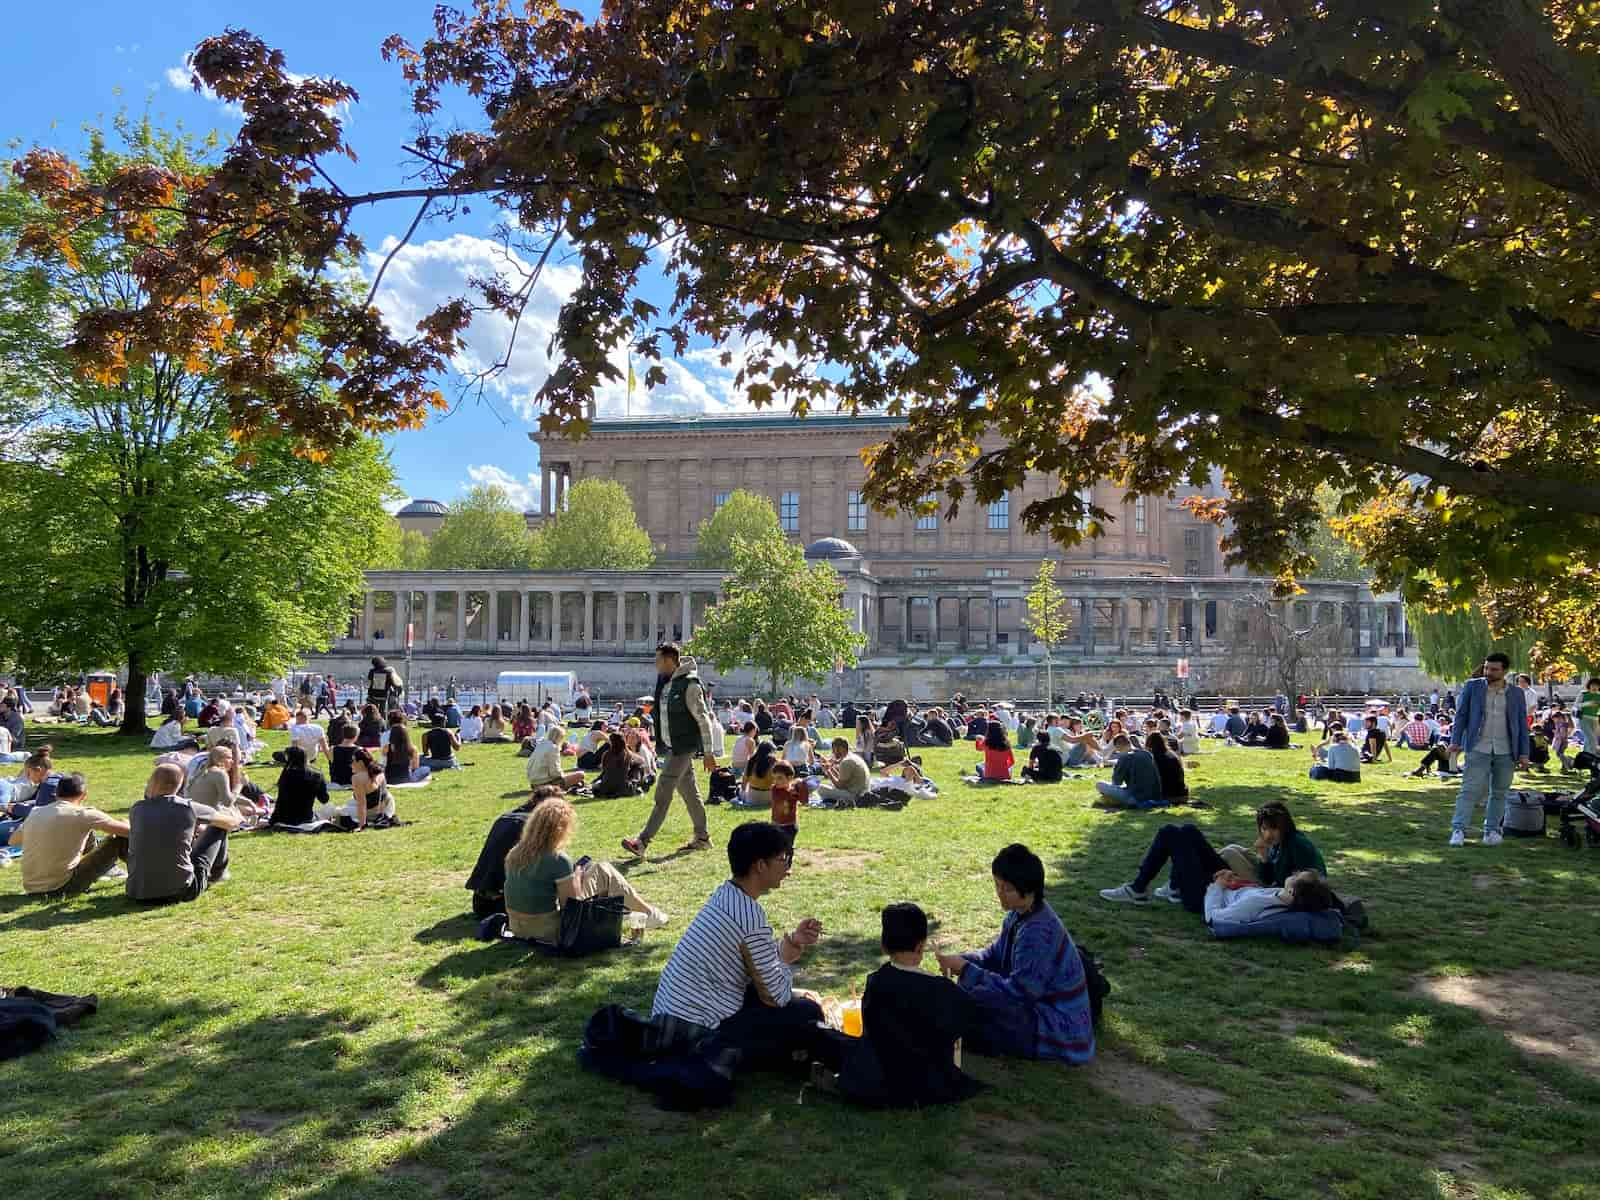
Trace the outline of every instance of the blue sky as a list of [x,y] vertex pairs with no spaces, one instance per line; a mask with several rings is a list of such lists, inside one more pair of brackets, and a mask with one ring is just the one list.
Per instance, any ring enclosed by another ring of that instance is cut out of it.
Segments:
[[[82,125],[106,120],[123,107],[136,115],[148,109],[160,125],[232,135],[239,119],[213,100],[194,93],[183,80],[183,59],[198,41],[229,26],[246,28],[283,51],[293,72],[340,77],[362,96],[350,115],[349,138],[362,161],[334,168],[337,179],[349,189],[392,185],[400,175],[401,147],[411,131],[409,97],[395,65],[383,63],[378,46],[392,32],[419,44],[431,33],[432,2],[424,0],[379,4],[371,0],[282,0],[218,5],[170,0],[134,5],[95,0],[9,6],[0,64],[0,102],[8,116],[5,137],[75,152],[83,145]],[[524,324],[512,366],[486,404],[467,398],[449,415],[389,443],[401,485],[409,495],[451,500],[476,480],[501,484],[528,508],[537,505],[537,451],[525,436],[537,423],[531,397],[550,367],[543,350],[562,296],[578,278],[570,264],[548,270]],[[499,250],[487,236],[495,214],[481,211],[451,223],[425,224],[388,269],[379,303],[402,331],[442,299],[460,292],[468,275],[494,268]],[[668,367],[669,382],[651,393],[634,392],[632,412],[722,411],[738,406],[732,395],[732,369],[721,368],[711,347],[699,347]],[[377,260],[414,216],[409,206],[365,210],[357,219],[359,231]],[[465,368],[493,362],[503,346],[504,328],[481,322],[472,332]],[[620,384],[599,396],[601,415],[621,415],[628,400]],[[478,111],[466,106],[457,114],[463,123],[478,124]],[[593,0],[575,6],[593,13]]]

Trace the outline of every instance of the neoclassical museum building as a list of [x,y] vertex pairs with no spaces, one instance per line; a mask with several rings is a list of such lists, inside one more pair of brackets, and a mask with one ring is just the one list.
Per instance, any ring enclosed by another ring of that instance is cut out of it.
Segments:
[[[1182,668],[1200,689],[1210,676],[1237,689],[1258,649],[1247,614],[1259,611],[1268,584],[1223,567],[1217,527],[1197,520],[1173,497],[1130,499],[1109,482],[1095,486],[1092,499],[1115,517],[1106,534],[1067,551],[1022,527],[1020,512],[1045,483],[1037,479],[992,505],[966,505],[954,521],[940,515],[884,517],[864,504],[862,453],[901,423],[888,417],[741,415],[597,420],[580,442],[537,432],[542,508],[527,517],[532,526],[560,507],[571,484],[590,477],[622,482],[657,550],[657,567],[644,572],[369,572],[364,606],[331,654],[314,659],[313,669],[348,670],[370,653],[401,654],[410,624],[414,680],[485,678],[516,667],[569,669],[602,689],[638,687],[649,673],[638,661],[662,637],[688,637],[720,594],[721,575],[692,567],[698,527],[739,487],[769,497],[786,534],[841,572],[844,604],[867,639],[862,664],[839,686],[876,695],[1034,694],[1042,649],[1027,635],[1023,598],[1042,558],[1055,557],[1073,628],[1055,649],[1057,690],[1087,688],[1138,694],[1172,683]],[[1336,628],[1336,660],[1322,664],[1340,690],[1401,690],[1422,684],[1400,600],[1355,583],[1306,581],[1306,594],[1274,610],[1291,626]],[[415,499],[397,514],[402,526],[431,534],[444,521],[444,504]],[[754,681],[740,673],[727,682],[737,687]]]

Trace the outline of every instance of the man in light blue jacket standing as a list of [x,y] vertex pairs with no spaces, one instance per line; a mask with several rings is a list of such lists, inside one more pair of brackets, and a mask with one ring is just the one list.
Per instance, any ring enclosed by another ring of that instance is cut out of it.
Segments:
[[1454,811],[1450,846],[1464,845],[1467,824],[1478,801],[1485,801],[1483,845],[1500,845],[1506,794],[1515,769],[1528,769],[1530,746],[1525,694],[1508,681],[1509,657],[1497,651],[1485,657],[1482,677],[1471,679],[1461,688],[1451,735],[1451,749],[1464,751],[1462,781]]

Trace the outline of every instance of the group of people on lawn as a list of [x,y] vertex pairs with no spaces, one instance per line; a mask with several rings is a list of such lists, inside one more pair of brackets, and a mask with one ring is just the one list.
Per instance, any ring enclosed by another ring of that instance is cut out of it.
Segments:
[[[959,1067],[958,1042],[971,1051],[1082,1064],[1095,1053],[1089,972],[1085,958],[1047,900],[1042,860],[1021,843],[1005,846],[990,863],[995,895],[1005,915],[996,940],[984,950],[935,953],[938,973],[925,971],[929,918],[914,903],[891,904],[881,912],[881,944],[888,961],[871,976],[861,1008],[871,1068],[825,1035],[818,998],[795,988],[795,969],[826,932],[813,917],[778,936],[761,903],[793,869],[794,822],[748,821],[733,830],[726,847],[730,873],[686,927],[661,975],[651,1012],[657,1048],[695,1054],[719,1072],[803,1063],[815,1082],[872,1105],[928,1104],[963,1099],[979,1086]],[[236,727],[219,721],[195,760],[160,761],[125,822],[92,808],[83,776],[55,772],[49,746],[32,752],[16,780],[0,781],[1,834],[21,847],[24,890],[39,895],[71,895],[126,862],[126,894],[140,903],[191,900],[229,876],[228,837],[250,814]],[[1165,899],[1210,921],[1345,907],[1327,884],[1324,857],[1281,802],[1258,809],[1255,846],[1213,846],[1195,824],[1162,825],[1128,883],[1100,892],[1105,901],[1138,905]],[[554,941],[565,903],[617,896],[652,929],[671,922],[614,865],[568,855],[578,817],[564,793],[573,781],[562,774],[538,781],[529,803],[497,820],[470,882],[476,912],[504,911],[513,935]],[[317,759],[354,792],[341,814],[356,823],[394,810],[388,786],[416,780],[422,766],[401,709],[374,728],[372,705],[358,724],[337,717],[326,732],[297,712],[270,819],[333,815]],[[655,701],[642,737],[656,781],[655,805],[638,836],[622,840],[625,851],[642,857],[681,794],[694,829],[686,851],[711,848],[696,768],[717,769],[722,737],[691,658],[669,643],[658,649]],[[1497,810],[1514,766],[1527,766],[1527,713],[1521,692],[1507,685],[1504,656],[1490,655],[1480,677],[1462,688],[1451,733],[1466,755],[1451,843],[1458,844],[1476,799],[1486,797],[1485,842],[1497,841]],[[1174,787],[1159,763],[1163,751],[1189,734],[1187,717],[1176,730],[1109,728],[1096,737],[1074,721],[1051,717],[1035,737],[1030,767],[1048,772],[1073,754],[1116,758],[1109,802],[1124,803]],[[426,747],[435,768],[450,766],[461,739],[440,717],[430,722]],[[647,762],[617,730],[589,749],[602,773],[608,753]],[[1005,722],[988,718],[980,744],[985,756],[1010,753]],[[833,763],[869,762],[837,738]],[[806,723],[798,712],[790,724],[804,744]]]

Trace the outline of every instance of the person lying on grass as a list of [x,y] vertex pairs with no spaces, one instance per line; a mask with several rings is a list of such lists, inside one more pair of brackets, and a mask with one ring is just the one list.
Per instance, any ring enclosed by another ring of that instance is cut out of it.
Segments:
[[976,1002],[979,1014],[967,1044],[975,1053],[1086,1063],[1093,1058],[1095,1045],[1090,1000],[1083,961],[1070,935],[1043,896],[1045,870],[1039,857],[1021,843],[1005,846],[991,863],[996,898],[1006,914],[999,936],[987,949],[963,954],[937,954],[939,965]]
[[[1258,807],[1253,878],[1243,873],[1252,864],[1241,846],[1230,845],[1217,852],[1195,824],[1165,824],[1157,832],[1132,882],[1100,891],[1100,896],[1107,901],[1142,904],[1153,898],[1183,905],[1189,912],[1202,913],[1207,887],[1225,870],[1236,887],[1253,883],[1270,888],[1282,888],[1292,874],[1311,869],[1323,876],[1327,873],[1322,855],[1310,838],[1298,829],[1286,805],[1277,800]],[[1169,884],[1150,892],[1150,885],[1170,862]]]
[[1220,918],[1236,924],[1246,924],[1282,911],[1322,912],[1337,905],[1334,894],[1322,876],[1314,870],[1299,871],[1290,876],[1281,887],[1253,886],[1250,881],[1225,868],[1218,871],[1204,893],[1202,915],[1208,926]]
[[612,864],[582,859],[575,863],[565,852],[577,826],[574,806],[562,797],[544,800],[527,816],[517,843],[505,856],[503,892],[508,925],[514,936],[555,944],[561,936],[561,908],[566,902],[602,897],[622,897],[628,910],[644,914],[646,928],[658,929],[668,924],[668,915],[645,900]]

